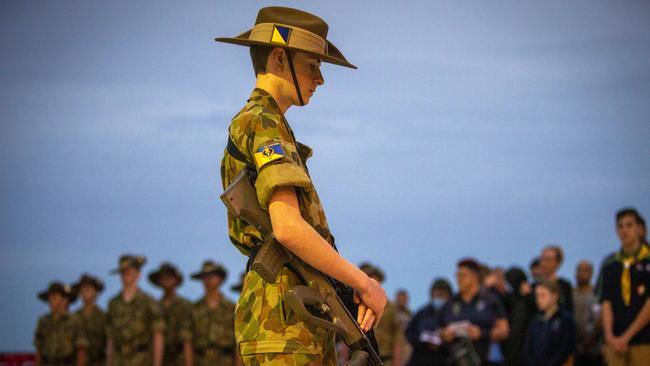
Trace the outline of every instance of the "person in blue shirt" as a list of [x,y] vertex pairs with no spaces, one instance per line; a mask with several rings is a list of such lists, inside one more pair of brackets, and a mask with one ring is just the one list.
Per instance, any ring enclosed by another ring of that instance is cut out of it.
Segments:
[[556,281],[545,281],[538,284],[535,289],[536,302],[540,313],[535,316],[529,326],[525,350],[528,366],[561,366],[567,364],[572,358],[576,345],[576,325],[571,315],[562,309],[559,304],[560,289]]
[[439,334],[440,329],[440,318],[442,309],[446,303],[451,298],[452,292],[451,287],[448,281],[444,279],[439,278],[434,281],[430,291],[431,299],[430,303],[419,310],[409,322],[406,329],[406,338],[413,348],[413,352],[406,366],[439,366],[448,365],[448,354],[446,349],[442,345],[442,341]]
[[481,268],[478,262],[473,259],[463,259],[457,265],[456,278],[459,292],[446,304],[442,312],[441,323],[444,328],[440,333],[442,340],[452,348],[460,341],[467,338],[471,340],[474,348],[483,365],[489,364],[488,359],[489,346],[491,342],[499,342],[507,338],[509,331],[508,323],[504,308],[500,301],[493,294],[481,288]]

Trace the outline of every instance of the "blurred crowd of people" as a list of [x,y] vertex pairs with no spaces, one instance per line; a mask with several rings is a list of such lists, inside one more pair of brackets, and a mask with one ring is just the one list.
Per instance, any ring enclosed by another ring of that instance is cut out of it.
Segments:
[[[546,246],[531,262],[527,271],[518,267],[491,267],[473,258],[463,258],[457,264],[455,293],[448,279],[436,278],[430,288],[430,302],[413,314],[409,309],[408,291],[401,289],[396,294],[395,301],[388,304],[381,322],[374,332],[382,360],[386,366],[450,365],[521,365],[538,366],[589,365],[650,365],[650,257],[645,220],[635,209],[625,208],[616,213],[616,225],[620,246],[604,258],[595,277],[593,264],[583,259],[575,266],[575,286],[557,274],[564,261],[563,249],[557,245]],[[122,290],[110,300],[106,312],[95,303],[105,284],[98,278],[85,273],[72,285],[54,281],[38,297],[49,304],[50,312],[39,318],[34,337],[37,365],[239,365],[233,326],[234,306],[219,290],[228,273],[222,265],[208,260],[190,277],[203,283],[204,295],[193,303],[176,292],[184,277],[174,265],[165,262],[148,275],[149,282],[162,290],[162,297],[157,301],[138,286],[145,257],[127,254],[120,257],[118,267],[111,272],[120,275]],[[381,268],[364,262],[359,268],[377,281],[384,282],[385,276]],[[339,341],[337,348],[339,363],[344,365],[349,353],[347,347]],[[69,312],[69,307],[80,296],[82,304],[74,313]],[[241,292],[241,281],[231,289]]]
[[[620,245],[600,263],[594,279],[594,264],[583,259],[575,265],[575,286],[568,280],[559,276],[558,272],[564,261],[563,249],[558,245],[549,245],[529,264],[528,273],[520,267],[491,267],[473,258],[464,258],[458,262],[455,276],[457,292],[453,293],[451,283],[445,278],[436,278],[430,288],[430,302],[411,316],[405,290],[398,291],[395,303],[389,303],[383,319],[375,331],[384,364],[413,366],[426,365],[554,366],[571,365],[650,366],[650,257],[645,220],[634,208],[624,208],[615,214],[616,228]],[[377,268],[367,264],[362,269],[381,282],[385,275]],[[341,364],[345,361],[345,348],[340,344]]]

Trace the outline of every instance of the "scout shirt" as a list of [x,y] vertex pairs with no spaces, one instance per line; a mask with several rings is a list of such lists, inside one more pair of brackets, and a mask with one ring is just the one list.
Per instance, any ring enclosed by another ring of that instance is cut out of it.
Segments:
[[108,306],[107,329],[107,336],[113,338],[113,365],[133,365],[152,364],[152,341],[154,333],[158,331],[164,331],[165,325],[160,305],[149,295],[139,289],[131,301],[125,303],[121,292],[111,299]]
[[105,312],[100,309],[97,305],[93,305],[89,314],[85,314],[82,307],[74,314],[88,342],[87,353],[89,366],[105,364],[106,334],[107,316]]
[[176,296],[170,302],[166,303],[161,300],[159,303],[163,313],[165,324],[164,343],[165,341],[163,364],[167,366],[178,365],[183,365],[184,361],[183,354],[183,346],[185,341],[191,341],[192,325],[191,313],[192,311],[192,303],[186,299]]
[[[293,186],[296,190],[302,218],[318,232],[322,237],[333,245],[333,241],[321,204],[304,162],[313,154],[310,148],[296,141],[293,133],[276,102],[267,91],[256,88],[245,106],[232,120],[229,130],[230,139],[250,163],[254,164],[257,175],[255,186],[259,203],[263,209],[268,210],[268,202],[274,189],[283,186]],[[235,311],[235,332],[241,356],[269,353],[292,353],[323,356],[322,363],[335,364],[334,333],[306,323],[298,319],[288,306],[284,304],[283,295],[289,288],[301,284],[293,272],[283,267],[275,283],[267,283],[254,271],[250,271],[245,275],[244,286]],[[260,233],[242,220],[235,219],[228,213],[228,225],[230,239],[239,251],[246,255],[260,243]],[[224,190],[247,164],[236,159],[225,150],[221,166],[222,183]]]
[[236,346],[234,331],[234,320],[235,304],[229,300],[222,296],[218,305],[214,308],[210,308],[204,296],[193,305],[191,310],[192,336],[192,341],[194,353],[194,362],[197,366],[220,365],[228,366],[233,363]]
[[76,362],[76,353],[78,347],[88,347],[88,341],[85,337],[75,317],[71,314],[65,313],[55,317],[49,313],[39,318],[33,341],[35,347],[41,356],[42,365],[46,366],[71,365]]

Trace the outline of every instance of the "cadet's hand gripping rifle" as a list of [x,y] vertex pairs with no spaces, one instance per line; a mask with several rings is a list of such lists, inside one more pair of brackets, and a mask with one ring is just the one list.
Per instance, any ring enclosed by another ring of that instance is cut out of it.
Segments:
[[269,215],[259,205],[254,187],[246,169],[243,169],[226,189],[220,198],[233,216],[243,220],[257,229],[263,236],[264,242],[254,258],[251,266],[266,282],[274,283],[282,267],[287,266],[300,278],[305,285],[294,286],[284,294],[284,300],[300,319],[310,324],[331,330],[341,336],[352,352],[350,360],[346,365],[353,366],[379,366],[383,365],[376,349],[338,296],[330,279],[322,273],[301,260],[274,239]]

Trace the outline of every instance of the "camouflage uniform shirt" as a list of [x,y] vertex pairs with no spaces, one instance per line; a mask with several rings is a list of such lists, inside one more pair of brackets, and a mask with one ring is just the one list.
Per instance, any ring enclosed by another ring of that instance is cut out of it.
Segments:
[[88,341],[87,353],[88,357],[88,365],[103,365],[105,361],[106,335],[106,325],[107,321],[105,312],[95,305],[91,309],[90,313],[88,315],[84,314],[83,309],[78,310],[74,315],[76,318],[81,328],[83,333]]
[[[246,105],[232,120],[229,130],[231,140],[248,161],[254,163],[258,174],[255,184],[258,200],[262,208],[267,210],[270,197],[276,187],[288,186],[295,187],[302,217],[310,225],[326,240],[333,245],[333,241],[322,206],[307,169],[306,160],[312,156],[312,150],[307,146],[297,142],[291,129],[275,100],[265,90],[255,89]],[[275,283],[265,283],[253,270],[247,273],[244,282],[244,286],[237,305],[235,319],[235,331],[240,353],[245,363],[247,355],[253,356],[259,361],[262,354],[300,354],[306,356],[293,359],[311,363],[320,363],[333,366],[336,362],[333,333],[303,322],[284,304],[283,294],[290,288],[301,283],[295,275],[284,267]],[[247,256],[253,247],[259,245],[260,233],[242,220],[235,219],[229,214],[228,219],[229,237],[238,250]],[[225,189],[246,164],[232,157],[226,149],[221,167],[222,183]]]
[[192,307],[191,315],[193,334],[194,363],[198,366],[217,365],[231,365],[233,360],[235,348],[234,323],[234,317],[235,305],[223,296],[217,307],[213,308],[209,307],[205,298],[200,299]]
[[50,313],[39,318],[34,337],[34,345],[38,352],[40,353],[43,365],[69,365],[74,364],[76,357],[76,351],[78,347],[88,347],[88,341],[84,336],[79,324],[74,316],[68,313],[55,317]]
[[164,360],[164,365],[170,366],[175,365],[183,365],[183,343],[191,340],[191,317],[192,305],[190,301],[180,297],[176,297],[166,304],[161,299],[160,304],[163,311],[165,323],[165,332],[164,339],[165,343]]
[[107,336],[112,338],[114,350],[113,357],[113,364],[118,366],[127,365],[137,365],[152,364],[152,339],[155,332],[165,330],[165,324],[160,305],[150,296],[141,290],[139,290],[130,302],[125,302],[121,292],[111,299],[108,306],[107,329]]

